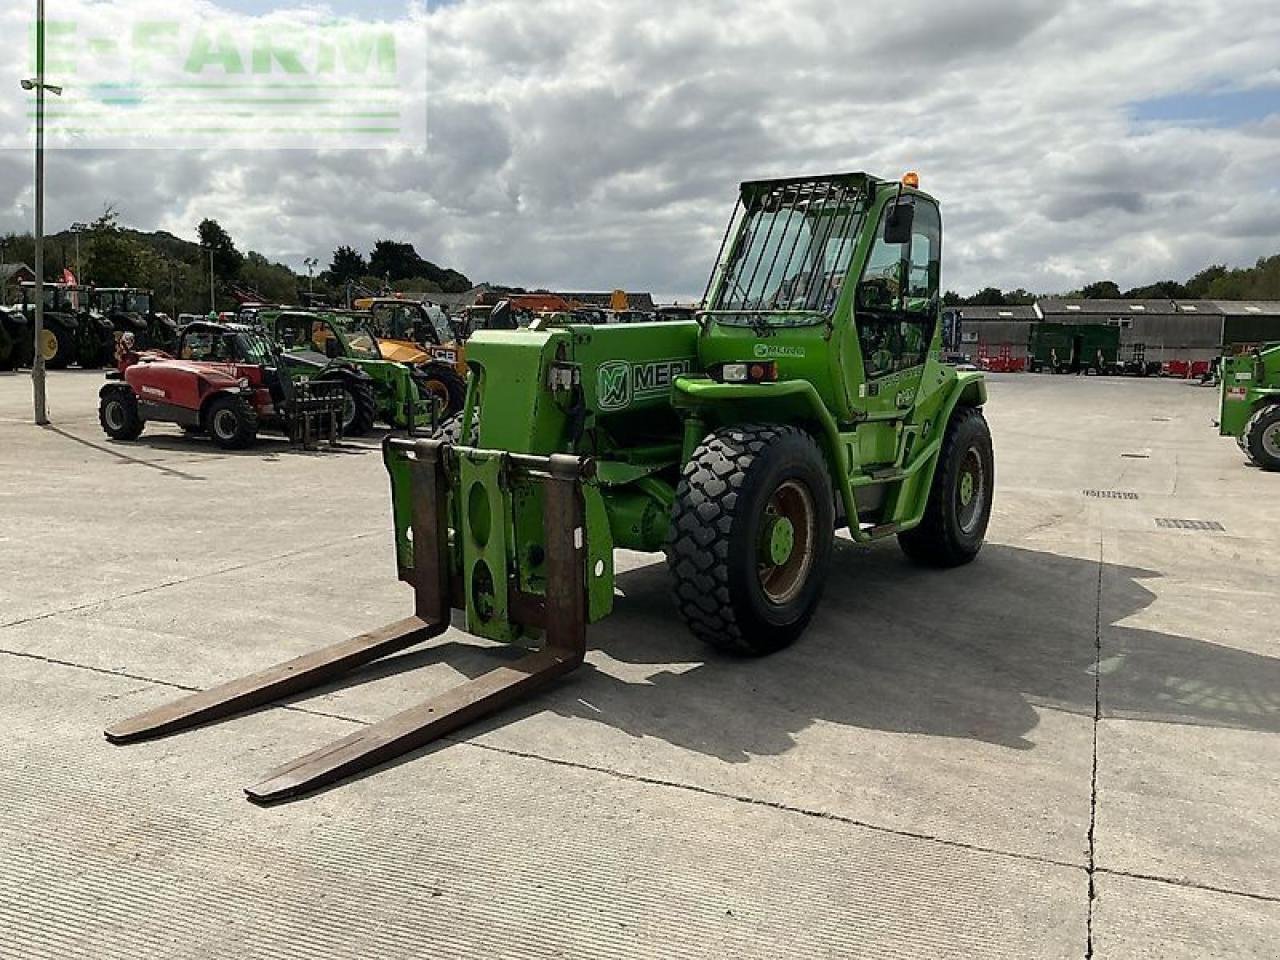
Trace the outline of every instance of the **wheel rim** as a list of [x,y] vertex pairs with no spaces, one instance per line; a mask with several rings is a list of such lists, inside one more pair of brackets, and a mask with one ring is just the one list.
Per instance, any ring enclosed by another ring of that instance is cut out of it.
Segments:
[[789,603],[800,593],[808,579],[813,563],[813,548],[816,538],[816,510],[812,495],[806,486],[797,481],[786,481],[776,489],[766,505],[758,553],[758,574],[761,587],[768,601],[779,606]]
[[449,393],[445,384],[438,380],[425,380],[422,385],[428,394],[447,408],[449,401]]
[[235,413],[228,409],[221,409],[214,415],[212,426],[213,430],[220,439],[230,439],[234,437],[237,431],[238,419]]
[[1280,419],[1263,429],[1261,441],[1264,452],[1270,457],[1274,459],[1280,460]]
[[57,354],[59,346],[59,342],[56,334],[46,328],[42,331],[41,344],[41,356],[46,361],[54,359]]
[[104,417],[109,428],[118,431],[123,429],[125,420],[123,406],[119,400],[113,400],[108,402],[104,410]]
[[977,527],[984,510],[987,495],[985,466],[979,450],[975,447],[970,447],[966,452],[961,462],[956,491],[956,514],[960,530],[966,534],[972,534]]

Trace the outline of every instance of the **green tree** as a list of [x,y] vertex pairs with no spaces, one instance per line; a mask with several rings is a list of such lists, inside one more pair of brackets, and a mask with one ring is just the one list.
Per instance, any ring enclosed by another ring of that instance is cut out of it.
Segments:
[[244,263],[245,258],[237,249],[231,237],[217,221],[205,218],[198,226],[200,245],[208,256],[207,251],[212,250],[215,270],[218,276],[224,283],[238,278]]
[[326,282],[338,286],[342,286],[350,282],[355,282],[370,272],[369,264],[361,254],[352,247],[344,245],[339,247],[334,251],[332,260],[327,272]]
[[1120,299],[1122,295],[1119,287],[1114,281],[1104,280],[1088,284],[1083,287],[1081,292],[1084,299]]

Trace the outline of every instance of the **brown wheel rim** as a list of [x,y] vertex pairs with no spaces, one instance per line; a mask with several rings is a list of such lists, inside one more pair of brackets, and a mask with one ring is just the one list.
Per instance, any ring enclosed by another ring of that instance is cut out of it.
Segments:
[[816,539],[816,510],[812,495],[807,486],[797,480],[788,480],[778,486],[766,503],[757,554],[757,570],[761,588],[771,605],[782,606],[791,602],[799,595],[808,579],[813,566],[813,550]]

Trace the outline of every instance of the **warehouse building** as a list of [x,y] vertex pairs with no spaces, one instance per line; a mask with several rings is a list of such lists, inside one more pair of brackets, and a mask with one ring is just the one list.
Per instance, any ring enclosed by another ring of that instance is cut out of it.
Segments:
[[1264,301],[1173,300],[1163,299],[1124,300],[1044,298],[1032,306],[961,307],[963,353],[997,355],[1006,344],[1015,358],[1026,357],[1032,325],[1039,322],[1074,324],[1104,324],[1120,328],[1121,358],[1143,355],[1152,362],[1212,360],[1225,349],[1280,340],[1280,302]]

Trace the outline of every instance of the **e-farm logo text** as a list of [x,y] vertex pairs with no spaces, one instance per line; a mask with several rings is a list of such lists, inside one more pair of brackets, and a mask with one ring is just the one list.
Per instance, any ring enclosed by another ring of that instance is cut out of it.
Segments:
[[[44,129],[51,146],[66,148],[142,147],[364,149],[388,146],[426,147],[426,21],[411,10],[397,23],[337,19],[313,10],[277,11],[261,16],[209,13],[218,9],[201,0],[176,0],[165,7],[176,15],[165,19],[139,16],[137,4],[67,1],[70,14],[45,23],[46,83],[62,87],[62,96],[47,95]],[[33,100],[21,124],[0,132],[0,146],[29,146],[37,118]],[[29,21],[31,73],[35,72],[36,24]]]
[[687,359],[669,359],[632,364],[627,361],[613,361],[603,364],[598,368],[597,391],[597,401],[599,409],[606,412],[626,409],[636,399],[663,395],[669,390],[675,378],[690,371],[692,367],[691,361]]

